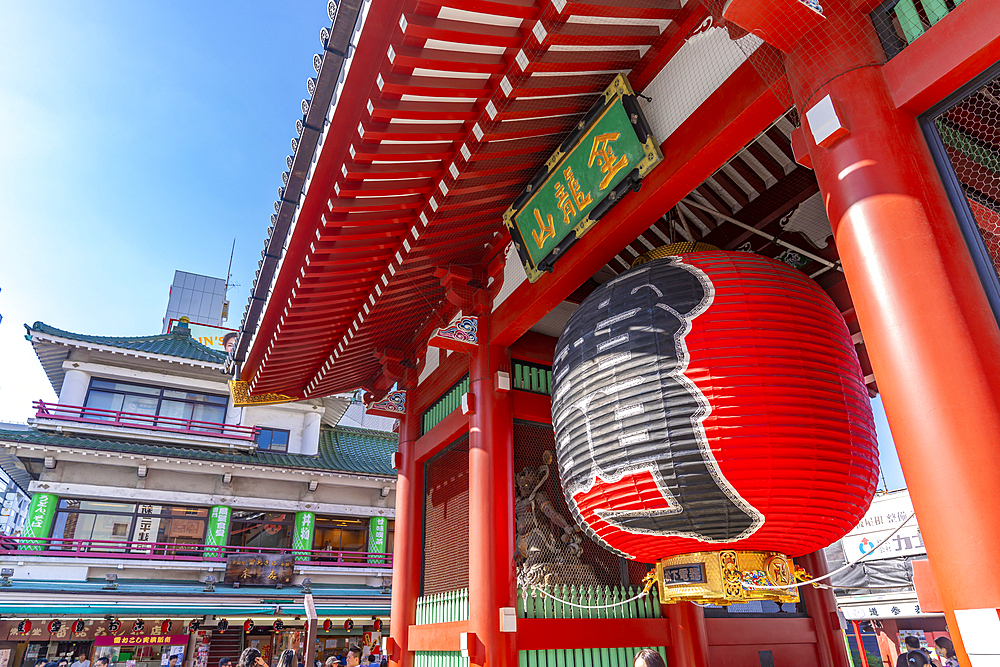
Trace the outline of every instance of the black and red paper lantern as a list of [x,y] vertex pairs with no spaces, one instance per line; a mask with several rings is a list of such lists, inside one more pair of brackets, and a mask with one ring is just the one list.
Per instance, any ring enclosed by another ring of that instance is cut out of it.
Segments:
[[72,630],[75,633],[79,633],[83,631],[86,625],[84,619],[78,619],[73,623]]
[[108,630],[113,633],[117,633],[121,626],[121,622],[117,617],[113,619],[108,623]]
[[247,618],[243,625],[243,629],[245,633],[249,633],[254,629],[255,625],[252,619]]
[[162,621],[160,628],[161,634],[167,635],[171,633],[170,632],[172,624],[171,620],[167,619],[167,620]]
[[188,624],[188,633],[192,634],[198,631],[202,622],[198,619],[192,619]]
[[344,624],[344,629],[348,631],[349,631],[353,630],[354,624],[353,620],[349,619],[347,619]]
[[144,620],[138,619],[132,624],[131,634],[139,634],[143,632],[145,628]]
[[595,540],[620,555],[648,563],[677,554],[731,549],[776,551],[794,557],[826,547],[856,525],[869,505],[876,486],[879,463],[870,401],[850,334],[838,309],[814,281],[785,264],[754,254],[713,251],[654,259],[600,286],[575,310],[558,342],[553,363],[552,410],[560,475],[566,500],[578,524]]
[[284,627],[284,626],[283,622],[279,619],[273,622],[272,626],[272,630],[276,632],[280,632]]
[[323,627],[324,631],[329,631],[333,628],[332,627],[333,624],[331,619],[327,618],[328,619],[325,619],[323,623]]
[[62,621],[58,619],[54,619],[48,623],[47,627],[48,633],[58,633],[62,626]]
[[227,631],[229,627],[229,622],[225,619],[220,619],[217,623],[216,631],[223,633]]
[[18,634],[26,634],[30,632],[32,627],[32,622],[28,619],[24,619],[18,623],[17,630]]
[[375,618],[373,621],[373,631],[378,632],[380,632],[382,628],[382,622],[379,618]]

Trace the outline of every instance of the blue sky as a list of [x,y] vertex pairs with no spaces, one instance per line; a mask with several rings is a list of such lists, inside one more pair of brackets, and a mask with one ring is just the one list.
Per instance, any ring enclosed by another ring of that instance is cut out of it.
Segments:
[[[225,278],[231,245],[236,238],[230,324],[237,326],[244,309],[303,97],[306,79],[315,74],[310,60],[320,47],[318,30],[329,23],[324,2],[66,2],[0,0],[0,215],[0,421],[23,421],[31,415],[31,401],[56,398],[24,336],[23,324],[39,320],[70,331],[101,335],[146,335],[159,333],[174,269]],[[890,489],[904,486],[880,400],[874,404],[885,478]]]
[[39,320],[71,331],[109,335],[145,335],[159,333],[175,268],[225,278],[231,245],[236,238],[231,324],[239,325],[273,208],[308,77],[313,76],[312,57],[320,48],[319,29],[330,24],[325,1],[298,2],[61,2],[0,0],[0,211],[0,421],[25,421],[32,400],[55,398],[26,340],[22,324]]

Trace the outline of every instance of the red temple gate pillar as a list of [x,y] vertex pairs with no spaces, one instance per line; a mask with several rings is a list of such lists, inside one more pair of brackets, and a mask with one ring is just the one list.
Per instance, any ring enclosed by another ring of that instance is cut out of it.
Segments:
[[667,648],[667,663],[669,667],[709,667],[709,658],[707,630],[703,609],[691,601],[661,605],[662,614],[669,620],[670,644]]
[[[836,601],[832,588],[818,588],[808,585],[799,588],[800,595],[808,614],[813,621],[817,637],[817,649],[822,667],[850,667],[851,663],[849,659],[840,626]],[[813,578],[822,576],[828,573],[827,562],[823,551],[817,551],[795,559]]]
[[500,633],[500,608],[515,606],[513,511],[513,426],[510,393],[497,391],[496,374],[498,370],[511,370],[506,348],[489,345],[488,317],[480,315],[478,325],[479,344],[471,358],[469,380],[470,403],[474,410],[469,419],[469,591],[470,607],[469,632],[475,633],[477,649],[475,655],[470,655],[471,664],[493,667],[516,667],[515,633]]
[[420,434],[420,415],[414,408],[413,392],[415,381],[402,388],[408,389],[407,410],[400,424],[399,446],[400,466],[397,472],[395,521],[394,528],[395,535],[391,602],[389,659],[391,667],[413,667],[414,652],[409,647],[407,639],[409,626],[415,624],[417,600],[420,593],[420,574],[421,570],[423,485],[422,467],[415,460],[414,445]]
[[[916,118],[895,108],[881,69],[881,49],[868,16],[829,8],[826,18],[793,48],[785,61],[790,86],[803,120],[803,134],[817,177],[913,503],[934,576],[949,619],[957,609],[1000,608],[1000,572],[986,566],[1000,551],[1000,511],[994,499],[1000,480],[1000,334]],[[809,113],[830,96],[836,115]],[[823,124],[836,131],[824,141]],[[969,664],[956,634],[960,657]]]

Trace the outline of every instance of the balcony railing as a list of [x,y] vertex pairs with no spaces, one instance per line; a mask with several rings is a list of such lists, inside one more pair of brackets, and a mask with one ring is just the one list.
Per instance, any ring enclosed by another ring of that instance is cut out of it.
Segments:
[[96,558],[192,562],[225,562],[228,556],[242,554],[290,554],[294,556],[297,566],[316,566],[391,569],[393,556],[389,553],[268,548],[260,547],[220,546],[198,544],[52,538],[5,537],[0,537],[0,555]]
[[160,431],[188,435],[217,437],[241,441],[245,444],[252,444],[256,442],[261,427],[210,422],[191,419],[117,411],[89,407],[54,404],[39,400],[32,403],[36,410],[35,419],[43,419]]

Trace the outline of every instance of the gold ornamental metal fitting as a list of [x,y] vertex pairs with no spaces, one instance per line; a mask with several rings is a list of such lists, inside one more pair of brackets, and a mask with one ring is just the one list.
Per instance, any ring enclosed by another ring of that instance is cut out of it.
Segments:
[[783,554],[774,552],[725,550],[716,552],[700,552],[667,557],[656,563],[656,576],[660,601],[666,603],[685,601],[724,606],[757,600],[768,600],[780,603],[799,601],[798,589],[793,587],[795,567],[791,559]]
[[680,242],[676,243],[657,247],[638,257],[632,262],[631,267],[635,267],[655,259],[687,253],[703,251],[717,251],[720,249],[714,245],[698,242]]

